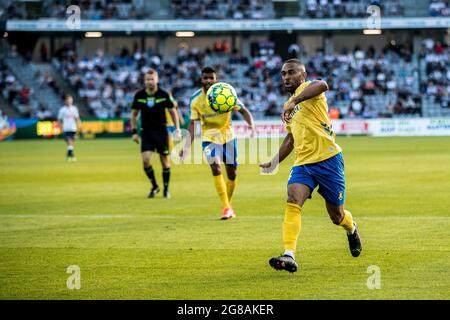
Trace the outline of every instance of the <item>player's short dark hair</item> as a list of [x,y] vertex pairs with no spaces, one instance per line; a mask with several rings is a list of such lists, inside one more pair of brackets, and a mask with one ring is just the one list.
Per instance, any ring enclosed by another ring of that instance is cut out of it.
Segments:
[[69,97],[73,99],[73,96],[69,94],[64,94],[63,99],[65,100],[69,98]]
[[285,61],[284,64],[289,63],[296,64],[301,66],[305,66],[304,65],[299,59],[289,59]]
[[301,68],[305,70],[306,72],[306,66],[298,59],[289,59],[284,62],[284,64],[285,64],[289,63],[297,65],[298,68]]
[[201,71],[202,74],[208,74],[212,73],[216,74],[217,73],[215,69],[211,67],[207,66],[208,67],[204,67]]
[[159,75],[158,74],[157,70],[156,70],[152,68],[150,68],[150,70],[149,68],[145,74],[155,75]]

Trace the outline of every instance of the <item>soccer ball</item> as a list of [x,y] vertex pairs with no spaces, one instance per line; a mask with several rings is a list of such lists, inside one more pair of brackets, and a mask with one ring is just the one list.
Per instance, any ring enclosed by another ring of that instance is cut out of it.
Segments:
[[231,111],[235,106],[237,102],[237,95],[235,89],[230,85],[226,83],[214,83],[208,90],[206,96],[206,104],[214,111],[218,113],[226,113]]

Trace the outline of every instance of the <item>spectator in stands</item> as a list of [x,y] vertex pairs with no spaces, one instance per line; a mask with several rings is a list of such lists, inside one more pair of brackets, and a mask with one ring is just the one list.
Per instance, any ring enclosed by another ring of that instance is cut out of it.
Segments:
[[8,88],[8,102],[11,104],[13,104],[14,101],[18,95],[18,91],[17,84],[14,82],[10,84]]
[[48,50],[47,46],[45,42],[42,42],[42,43],[40,47],[41,62],[45,62],[44,63],[48,62]]
[[277,107],[277,106],[275,102],[271,102],[268,108],[265,110],[264,115],[268,117],[278,116],[280,115],[280,111]]
[[429,5],[429,12],[430,16],[434,17],[439,16],[443,16],[448,15],[448,3],[442,0],[432,0]]
[[25,19],[27,18],[27,14],[25,6],[25,3],[13,2],[12,0],[9,5],[8,7],[7,5],[5,12],[6,12],[6,16],[10,19]]
[[41,105],[40,106],[35,115],[35,117],[39,120],[54,120],[55,118],[52,113],[52,112],[48,110],[45,106]]
[[362,114],[362,117],[366,119],[377,118],[379,116],[378,113],[371,107],[369,106],[365,108]]
[[31,90],[29,87],[25,86],[20,90],[19,97],[20,95],[20,102],[24,104],[28,104],[30,100]]

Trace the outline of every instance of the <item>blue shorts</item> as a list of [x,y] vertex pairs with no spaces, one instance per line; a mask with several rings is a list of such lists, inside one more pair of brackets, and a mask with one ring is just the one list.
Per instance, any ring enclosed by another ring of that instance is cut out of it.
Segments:
[[318,191],[328,203],[335,205],[343,205],[344,203],[345,190],[344,167],[344,163],[342,153],[340,153],[332,157],[323,161],[316,163],[297,166],[292,167],[288,183],[288,185],[293,184],[300,184],[307,185],[312,193],[315,188],[319,186]]
[[169,135],[174,133],[176,130],[176,129],[175,125],[171,125],[169,126],[168,124],[167,128],[167,132],[168,130]]
[[226,165],[234,166],[238,166],[237,157],[237,144],[236,139],[234,139],[224,144],[216,144],[211,142],[205,141],[202,142],[202,147],[206,158],[209,164],[213,163],[215,157],[219,157]]

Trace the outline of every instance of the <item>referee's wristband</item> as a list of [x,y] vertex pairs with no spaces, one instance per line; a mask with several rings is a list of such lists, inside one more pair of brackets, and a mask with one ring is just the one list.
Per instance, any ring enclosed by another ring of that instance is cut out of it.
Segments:
[[137,129],[133,129],[131,130],[132,134],[137,134]]

